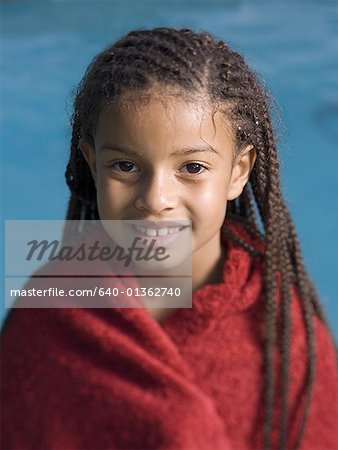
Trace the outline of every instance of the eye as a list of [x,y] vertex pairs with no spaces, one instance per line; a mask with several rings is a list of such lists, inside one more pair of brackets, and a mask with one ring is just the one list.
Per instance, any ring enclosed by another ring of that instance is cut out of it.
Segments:
[[[186,172],[190,174],[197,174],[201,173],[205,170],[209,170],[205,166],[199,163],[195,163],[188,163],[184,166],[183,167],[187,169]],[[201,170],[202,169],[204,170]]]
[[125,160],[122,161],[118,161],[111,165],[112,166],[110,167],[119,172],[128,172],[126,173],[136,172],[139,170],[137,166],[133,163],[129,161]]

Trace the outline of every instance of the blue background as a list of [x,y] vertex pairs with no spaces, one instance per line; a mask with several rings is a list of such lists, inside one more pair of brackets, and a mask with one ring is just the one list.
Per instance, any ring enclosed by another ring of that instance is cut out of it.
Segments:
[[[189,27],[211,31],[247,57],[247,61],[262,77],[275,98],[281,110],[283,124],[278,131],[284,197],[295,222],[308,270],[317,288],[337,341],[338,334],[337,280],[338,276],[338,150],[338,6],[336,2],[322,1],[294,2],[288,1],[263,2],[243,1],[131,1],[8,1],[1,4],[1,138],[2,166],[2,219],[64,219],[68,195],[64,177],[70,139],[68,116],[71,111],[70,92],[77,85],[91,59],[109,43],[133,28],[163,26]],[[2,305],[1,320],[6,313]]]

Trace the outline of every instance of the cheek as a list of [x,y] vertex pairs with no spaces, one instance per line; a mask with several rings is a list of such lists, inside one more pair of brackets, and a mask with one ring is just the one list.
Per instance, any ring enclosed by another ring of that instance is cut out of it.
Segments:
[[195,207],[195,214],[199,216],[203,221],[207,220],[210,226],[221,226],[224,220],[226,209],[226,204],[228,181],[226,177],[218,175],[212,178],[206,183],[200,186],[198,190],[195,191],[193,199]]
[[226,202],[224,198],[224,193],[216,192],[212,189],[205,188],[194,197],[193,204],[190,204],[190,210],[194,234],[194,239],[198,240],[195,242],[203,242],[220,231],[224,222],[226,211]]
[[194,192],[194,201],[204,207],[207,205],[211,205],[215,206],[220,204],[224,204],[226,200],[228,181],[224,176],[216,175],[208,179],[206,183],[201,183]]
[[125,206],[130,201],[127,189],[122,189],[120,183],[117,182],[107,177],[98,177],[96,185],[97,187],[97,200],[98,208],[101,219],[109,219],[120,218],[119,214]]

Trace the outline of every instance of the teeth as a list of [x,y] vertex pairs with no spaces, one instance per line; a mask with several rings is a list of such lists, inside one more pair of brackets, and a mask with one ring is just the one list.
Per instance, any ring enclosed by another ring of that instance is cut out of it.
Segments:
[[165,235],[176,233],[180,231],[181,227],[168,227],[157,229],[150,228],[146,228],[141,226],[135,226],[136,230],[141,233],[151,237],[160,236],[167,236]]
[[161,228],[163,229],[158,229],[157,232],[158,236],[166,236],[168,233],[169,232],[168,228]]
[[148,228],[147,230],[146,228],[146,233],[147,235],[152,237],[156,236],[156,233],[157,235],[156,229],[154,229]]
[[172,234],[177,232],[181,229],[178,227],[174,227],[167,229],[169,230],[169,234]]

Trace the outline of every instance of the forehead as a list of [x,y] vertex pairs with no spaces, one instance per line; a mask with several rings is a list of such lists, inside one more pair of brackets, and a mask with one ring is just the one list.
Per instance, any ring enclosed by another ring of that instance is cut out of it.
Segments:
[[209,101],[201,96],[186,98],[165,92],[160,94],[156,93],[137,94],[123,98],[119,102],[107,105],[101,112],[99,118],[95,136],[95,145],[102,145],[106,143],[113,144],[127,145],[137,148],[156,148],[170,151],[175,147],[182,147],[201,144],[206,142],[220,150],[234,147],[234,134],[229,122],[220,110],[212,107]]

